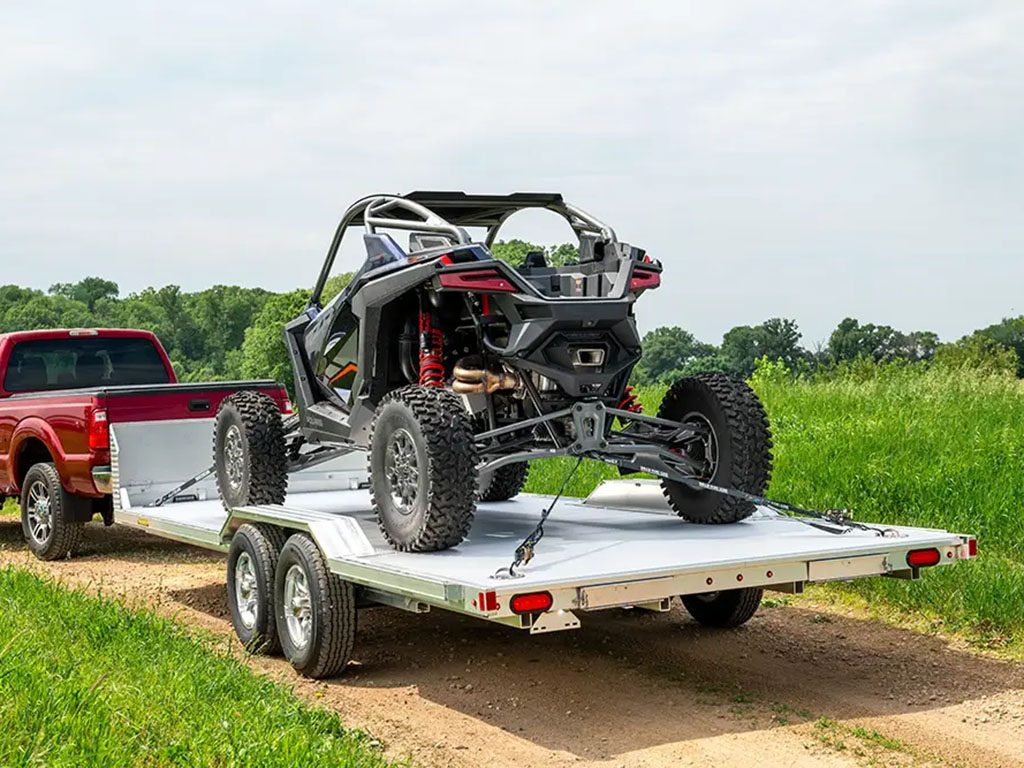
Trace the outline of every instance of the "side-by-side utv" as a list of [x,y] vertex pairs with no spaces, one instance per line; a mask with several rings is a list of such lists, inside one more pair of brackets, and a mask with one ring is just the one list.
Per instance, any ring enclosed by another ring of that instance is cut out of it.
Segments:
[[[763,493],[771,472],[771,439],[765,411],[747,384],[716,372],[684,377],[670,385],[656,416],[643,414],[627,382],[642,353],[633,310],[637,298],[661,283],[662,265],[639,248],[620,242],[611,228],[555,194],[468,195],[460,192],[415,192],[404,196],[374,195],[352,204],[341,220],[306,310],[283,329],[295,376],[296,415],[283,419],[275,402],[256,393],[240,392],[222,405],[215,427],[215,466],[220,494],[227,507],[283,503],[289,472],[355,449],[367,451],[373,504],[385,537],[397,550],[435,551],[459,544],[470,530],[477,500],[508,500],[523,488],[531,460],[565,455],[615,464],[623,472],[648,472],[660,478],[665,496],[680,516],[694,523],[731,523],[749,516],[755,507],[748,499],[707,490],[702,483],[755,495]],[[578,238],[578,263],[552,267],[539,251],[515,266],[494,258],[489,250],[510,215],[533,207],[561,214]],[[321,299],[346,231],[362,227],[367,258],[347,287],[324,307]]]

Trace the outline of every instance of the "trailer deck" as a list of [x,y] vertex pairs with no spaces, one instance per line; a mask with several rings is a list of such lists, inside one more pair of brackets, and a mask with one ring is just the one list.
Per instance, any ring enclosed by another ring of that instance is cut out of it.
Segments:
[[[970,557],[970,537],[939,530],[900,527],[898,537],[881,537],[862,531],[833,535],[763,508],[742,523],[722,526],[697,526],[678,519],[664,504],[656,480],[607,481],[586,500],[562,499],[545,527],[545,535],[534,560],[513,579],[494,577],[510,562],[515,547],[530,532],[550,497],[524,494],[509,502],[480,504],[469,539],[455,549],[433,553],[400,553],[390,548],[379,531],[366,490],[302,491],[290,494],[282,506],[243,507],[227,512],[216,499],[182,501],[154,508],[121,506],[117,521],[198,546],[226,551],[233,531],[245,521],[260,522],[308,532],[326,556],[332,572],[372,591],[371,599],[419,612],[438,606],[538,632],[579,627],[575,612],[628,605],[664,610],[673,596],[744,587],[760,587],[799,592],[805,583],[878,575],[914,578],[919,570],[908,565],[907,554],[914,550],[938,549],[941,565]],[[511,612],[513,595],[543,591],[553,595],[552,610],[539,617]]]

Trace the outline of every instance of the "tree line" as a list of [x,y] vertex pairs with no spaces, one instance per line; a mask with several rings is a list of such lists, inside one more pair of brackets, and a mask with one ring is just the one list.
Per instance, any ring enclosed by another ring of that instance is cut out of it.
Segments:
[[[310,294],[305,288],[279,294],[261,289],[219,285],[197,292],[185,292],[175,285],[147,289],[122,297],[116,282],[98,277],[88,277],[74,283],[58,283],[43,291],[12,285],[0,286],[0,332],[65,327],[126,327],[152,330],[165,346],[182,381],[273,378],[291,385],[292,377],[283,342],[283,325],[303,311]],[[783,362],[789,370],[799,373],[848,365],[857,361],[926,363],[932,361],[958,367],[967,366],[995,372],[1012,372],[1024,379],[1024,316],[1006,319],[947,344],[930,331],[905,331],[848,318],[839,323],[826,342],[809,349],[800,344],[802,336],[795,319],[771,318],[758,325],[737,326],[725,333],[719,345],[698,340],[692,333],[678,326],[659,327],[643,336],[643,357],[633,373],[636,384],[663,383],[696,371],[717,370],[748,378],[761,358]],[[571,263],[577,250],[568,244],[545,248],[519,239],[492,245],[494,256],[519,265],[530,251],[543,251],[552,265]],[[328,301],[351,281],[352,272],[331,277],[323,295]]]

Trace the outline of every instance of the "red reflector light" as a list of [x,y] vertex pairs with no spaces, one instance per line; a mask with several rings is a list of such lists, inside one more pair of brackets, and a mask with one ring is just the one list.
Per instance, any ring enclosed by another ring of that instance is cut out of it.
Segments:
[[978,548],[976,539],[970,539],[967,544],[968,546],[968,555],[972,558],[977,557]]
[[495,269],[452,272],[442,272],[439,276],[441,288],[460,290],[467,290],[476,292],[493,293],[503,292],[515,293],[519,291],[511,282]]
[[107,412],[102,409],[94,409],[90,411],[88,418],[88,443],[90,450],[104,450],[109,449],[110,445],[109,440],[109,428]]
[[475,607],[484,612],[489,612],[498,610],[498,603],[495,591],[491,591],[478,593],[477,599],[474,602]]
[[907,553],[906,560],[908,565],[914,567],[919,567],[934,566],[940,562],[941,555],[938,549],[933,548],[925,549],[913,550]]
[[630,280],[629,289],[631,292],[641,290],[656,288],[660,286],[660,273],[642,269],[635,269]]
[[544,592],[526,593],[513,596],[510,602],[510,608],[514,613],[519,614],[542,612],[546,611],[551,608],[553,602],[553,598],[550,592]]

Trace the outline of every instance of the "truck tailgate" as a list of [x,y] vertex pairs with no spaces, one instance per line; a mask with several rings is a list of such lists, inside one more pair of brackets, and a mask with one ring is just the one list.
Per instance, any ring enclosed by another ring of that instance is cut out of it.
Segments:
[[109,422],[113,424],[131,422],[161,421],[212,418],[223,400],[237,391],[259,391],[271,396],[283,411],[288,404],[282,386],[271,380],[251,381],[186,383],[145,385],[106,388],[96,391],[97,395],[104,398]]

